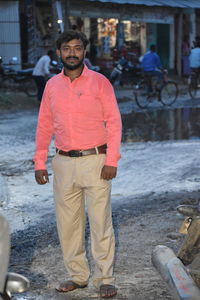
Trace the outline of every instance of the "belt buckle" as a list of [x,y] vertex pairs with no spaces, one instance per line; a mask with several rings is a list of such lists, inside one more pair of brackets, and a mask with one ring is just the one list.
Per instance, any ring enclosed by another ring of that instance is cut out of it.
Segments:
[[78,157],[82,156],[82,152],[81,152],[78,150],[72,150],[68,152],[70,157]]

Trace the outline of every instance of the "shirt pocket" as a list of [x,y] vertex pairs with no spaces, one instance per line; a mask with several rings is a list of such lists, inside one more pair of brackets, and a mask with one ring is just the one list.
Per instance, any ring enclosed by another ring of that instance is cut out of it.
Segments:
[[99,95],[85,94],[81,96],[80,95],[79,102],[79,108],[80,112],[87,112],[89,114],[95,115],[98,111],[98,113],[101,112],[102,108],[101,102],[98,96]]

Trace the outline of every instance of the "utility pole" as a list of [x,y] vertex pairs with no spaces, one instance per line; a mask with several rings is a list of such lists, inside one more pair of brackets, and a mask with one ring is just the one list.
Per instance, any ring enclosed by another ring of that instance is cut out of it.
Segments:
[[52,6],[52,18],[53,22],[51,23],[53,23],[52,26],[53,24],[52,28],[53,26],[52,33],[53,40],[54,44],[56,40],[57,40],[58,36],[58,30],[57,17],[56,2],[56,0],[52,0],[51,2]]
[[63,14],[64,29],[65,31],[69,29],[70,29],[71,26],[70,25],[69,14],[70,16],[70,0],[62,0]]

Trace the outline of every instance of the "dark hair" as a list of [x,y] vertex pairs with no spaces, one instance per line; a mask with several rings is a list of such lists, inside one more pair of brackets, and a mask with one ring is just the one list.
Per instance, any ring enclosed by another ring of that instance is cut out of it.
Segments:
[[195,41],[194,45],[196,46],[194,47],[200,48],[200,41],[196,40],[198,41]]
[[88,40],[86,36],[83,32],[73,30],[69,30],[64,32],[63,32],[59,37],[56,42],[57,49],[60,49],[62,44],[66,42],[68,42],[75,39],[80,40],[83,42],[84,48],[85,49],[88,44]]
[[197,36],[195,37],[194,46],[199,48],[200,46],[200,36]]
[[156,51],[156,46],[157,45],[153,44],[150,46],[150,50],[154,52]]
[[55,52],[52,50],[48,50],[47,55],[51,57],[52,56],[53,56]]

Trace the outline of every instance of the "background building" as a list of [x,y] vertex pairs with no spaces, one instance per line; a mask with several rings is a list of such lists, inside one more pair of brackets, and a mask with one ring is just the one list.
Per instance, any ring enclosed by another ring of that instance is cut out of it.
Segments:
[[185,36],[188,38],[189,48],[193,46],[193,41],[196,35],[200,34],[200,4],[199,0],[192,0],[188,1],[180,0],[159,0],[153,1],[143,0],[139,1],[129,0],[62,0],[58,1],[54,0],[38,0],[0,1],[0,22],[2,30],[0,32],[0,54],[3,58],[4,63],[8,63],[13,56],[18,58],[18,66],[25,67],[36,62],[38,58],[48,50],[55,47],[55,41],[59,34],[66,28],[76,28],[85,32],[89,39],[92,35],[98,50],[98,61],[106,67],[112,67],[113,55],[116,60],[118,55],[121,55],[121,50],[131,61],[136,62],[138,57],[146,52],[151,44],[155,43],[162,62],[164,67],[174,70],[180,75],[182,72],[182,44]]

